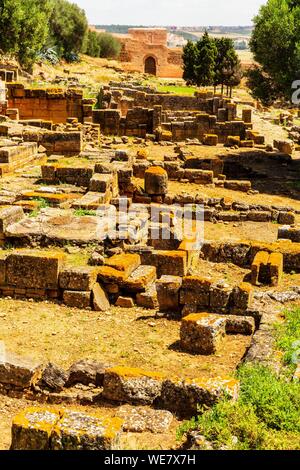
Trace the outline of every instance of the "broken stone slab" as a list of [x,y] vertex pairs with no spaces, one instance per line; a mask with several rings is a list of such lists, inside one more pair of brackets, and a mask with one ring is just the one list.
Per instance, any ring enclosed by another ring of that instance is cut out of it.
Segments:
[[106,261],[106,265],[114,269],[123,273],[128,278],[141,264],[141,260],[139,255],[137,254],[124,253],[122,254],[113,256]]
[[129,297],[119,296],[115,305],[115,306],[123,308],[132,308],[134,307],[134,303],[133,299]]
[[122,430],[123,421],[119,418],[105,418],[94,416],[79,412],[71,411],[66,411],[61,418],[55,425],[51,435],[50,448],[54,450],[117,450],[119,447],[119,441]]
[[25,217],[24,212],[22,207],[18,206],[7,206],[9,207],[4,207],[0,208],[0,232],[5,232],[6,228],[10,225],[18,222],[24,218]]
[[123,429],[124,431],[136,433],[149,432],[156,434],[163,433],[167,432],[173,420],[173,415],[169,411],[163,410],[155,410],[143,407],[133,407],[126,405],[120,407],[116,415],[123,419]]
[[67,387],[71,387],[77,384],[82,384],[88,386],[92,384],[100,388],[103,384],[105,370],[111,365],[100,363],[92,360],[86,359],[88,360],[81,360],[73,364],[68,371],[68,380],[66,384]]
[[160,373],[154,373],[135,368],[117,367],[106,370],[104,377],[103,392],[103,397],[109,400],[123,402],[133,404],[152,404],[155,400],[161,394],[162,382],[164,375]]
[[145,291],[149,285],[153,284],[156,279],[156,268],[153,266],[141,265],[135,270],[121,286],[123,290],[124,289],[134,293],[141,292]]
[[92,291],[92,299],[93,309],[96,311],[104,312],[110,309],[110,303],[108,297],[106,293],[103,289],[100,284],[96,283],[93,288]]
[[139,293],[137,293],[136,300],[136,304],[144,308],[151,309],[156,309],[158,306],[157,293],[156,289],[156,285],[154,283],[148,288],[147,288],[145,292]]
[[11,450],[114,450],[119,448],[119,440],[122,429],[123,421],[119,418],[102,418],[98,414],[92,415],[75,411],[55,410],[48,408],[34,408],[32,407],[22,412],[13,419],[12,428],[12,439]]
[[61,368],[49,362],[44,370],[40,379],[37,384],[41,389],[45,389],[49,390],[53,392],[58,392],[62,391],[68,379],[68,374]]
[[23,358],[9,352],[4,352],[0,357],[0,383],[22,389],[30,388],[31,385],[36,383],[40,377],[43,369],[42,364],[36,362],[28,358]]

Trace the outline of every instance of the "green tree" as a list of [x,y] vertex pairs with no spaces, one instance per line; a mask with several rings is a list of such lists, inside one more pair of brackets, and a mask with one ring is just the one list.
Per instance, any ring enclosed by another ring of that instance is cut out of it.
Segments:
[[87,43],[86,54],[93,57],[100,57],[101,50],[100,43],[98,39],[98,33],[94,31],[89,31],[88,34]]
[[19,23],[20,28],[18,36],[17,55],[20,64],[26,69],[31,70],[38,53],[46,42],[49,33],[48,22],[50,15],[52,11],[53,5],[51,0],[22,0],[22,14]]
[[13,53],[17,51],[18,47],[18,43],[19,35],[21,27],[21,20],[23,12],[21,0],[0,0],[0,48],[3,53]]
[[194,71],[195,69],[195,81],[198,86],[209,86],[214,83],[215,75],[215,63],[217,54],[217,50],[215,42],[208,34],[206,30],[203,36],[196,44],[196,61]]
[[86,47],[86,42],[88,30],[88,22],[86,16],[85,11],[79,8],[76,4],[70,3],[66,0],[54,0],[54,8],[50,20],[50,41],[51,45],[55,45],[60,56],[66,57],[72,53],[81,53]]
[[184,63],[183,79],[188,83],[194,84],[196,80],[195,71],[196,51],[196,47],[195,45],[192,41],[188,41],[186,45],[184,46],[183,51],[183,65]]
[[217,54],[215,64],[215,68],[214,87],[221,85],[221,92],[223,95],[224,84],[230,89],[230,94],[231,96],[233,86],[237,86],[240,82],[241,78],[241,71],[240,62],[237,54],[235,50],[233,40],[224,37],[222,38],[216,38],[215,42],[217,50]]
[[[267,4],[261,7],[259,13],[254,19],[254,28],[250,44],[255,59],[261,66],[254,72],[256,79],[260,73],[261,80],[265,82],[266,90],[267,86],[266,78],[269,77],[269,83],[275,83],[276,97],[280,98],[284,97],[290,100],[292,93],[291,89],[293,81],[300,78],[300,2],[295,0],[268,0]],[[253,96],[259,98],[261,91],[261,87],[258,80],[253,80],[253,72],[251,72],[252,78],[249,82],[250,86],[258,84],[252,88]]]
[[100,47],[100,56],[104,58],[116,58],[119,56],[121,49],[121,44],[119,40],[110,34],[106,33],[99,33],[98,36],[98,40]]

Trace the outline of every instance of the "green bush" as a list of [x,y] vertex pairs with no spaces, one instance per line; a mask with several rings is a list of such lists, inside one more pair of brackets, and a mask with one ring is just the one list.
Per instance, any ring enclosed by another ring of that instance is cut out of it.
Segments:
[[285,363],[295,369],[297,359],[299,362],[299,353],[296,352],[300,350],[300,308],[294,308],[294,309],[285,311],[284,314],[285,318],[285,322],[281,324],[276,325],[276,332],[277,344],[280,349],[285,352],[284,359]]
[[87,45],[86,54],[92,57],[100,57],[101,47],[100,48],[100,43],[98,39],[98,33],[94,31],[89,31],[88,34]]
[[105,58],[116,58],[119,56],[121,49],[121,44],[119,40],[110,34],[106,33],[98,33],[98,41],[100,48],[100,57]]
[[184,423],[178,430],[177,434],[180,439],[188,430],[195,429],[217,448],[224,447],[235,450],[290,449],[300,449],[300,384],[288,381],[285,377],[279,377],[268,367],[257,364],[244,364],[239,370],[237,374],[241,384],[240,396],[237,402],[226,400],[219,402],[209,410],[201,412],[198,417]]

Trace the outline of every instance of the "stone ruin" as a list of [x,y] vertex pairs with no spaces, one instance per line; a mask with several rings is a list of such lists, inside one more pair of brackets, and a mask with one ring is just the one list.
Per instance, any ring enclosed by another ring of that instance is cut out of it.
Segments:
[[[0,118],[0,168],[4,186],[0,192],[0,297],[57,302],[68,307],[105,312],[112,308],[137,308],[153,310],[164,318],[178,320],[178,347],[181,352],[199,358],[218,354],[228,335],[242,335],[250,338],[248,351],[243,351],[246,360],[256,360],[270,330],[270,320],[257,300],[257,291],[265,286],[279,288],[290,273],[300,273],[299,209],[251,202],[251,197],[258,193],[251,185],[271,166],[274,177],[281,174],[283,164],[287,175],[293,175],[296,168],[288,147],[277,143],[277,149],[267,149],[263,137],[252,129],[251,110],[244,109],[242,119],[237,119],[237,104],[222,97],[199,93],[194,97],[173,96],[113,83],[101,96],[106,109],[94,109],[82,99],[82,94],[66,91],[57,93],[26,89],[18,84],[8,83],[8,102]],[[44,403],[44,407],[27,409],[15,417],[12,427],[12,449],[117,449],[121,432],[133,429],[160,429],[157,422],[164,422],[167,430],[173,415],[191,417],[196,413],[198,405],[210,406],[225,395],[237,399],[239,382],[231,376],[187,377],[179,370],[178,377],[168,376],[167,372],[96,363],[74,364],[66,372],[52,364],[37,364],[9,353],[0,362],[0,392],[9,396],[26,397]],[[276,225],[278,240],[206,238],[202,227],[220,223],[232,227],[239,223],[253,223],[256,228]],[[121,415],[105,419],[98,414],[51,409],[51,404],[74,403],[103,404],[101,400],[124,405]],[[244,270],[244,279],[220,280],[214,272],[223,262]],[[191,186],[203,192],[207,189],[232,191],[230,196],[210,197],[191,191]],[[174,150],[173,154],[154,159],[150,152],[156,146]],[[93,385],[83,397],[73,387],[74,383]],[[212,156],[199,156],[189,148],[215,149]],[[74,263],[74,255],[88,250],[89,258],[80,257]],[[189,222],[189,230],[182,231],[183,214]],[[197,271],[200,260],[206,267],[206,275]],[[174,182],[187,191],[170,191]]]

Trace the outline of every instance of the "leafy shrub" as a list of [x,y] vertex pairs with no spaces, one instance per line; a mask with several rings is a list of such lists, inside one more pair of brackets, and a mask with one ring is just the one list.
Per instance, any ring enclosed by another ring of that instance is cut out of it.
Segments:
[[284,359],[285,363],[292,366],[293,370],[295,368],[297,359],[299,362],[299,352],[297,355],[297,350],[300,351],[300,308],[296,308],[284,312],[285,322],[281,324],[276,325],[276,330],[277,344],[279,348],[285,352]]
[[195,429],[213,444],[215,448],[225,447],[229,449],[239,450],[264,449],[300,449],[300,441],[299,437],[300,429],[300,384],[288,381],[285,377],[279,377],[268,367],[258,364],[245,364],[239,370],[237,374],[241,384],[240,396],[237,402],[223,400],[208,410],[200,412],[199,416],[184,424],[176,431],[179,439],[187,432]]

